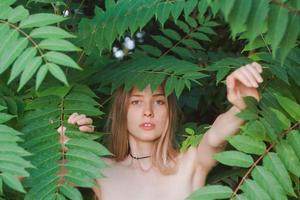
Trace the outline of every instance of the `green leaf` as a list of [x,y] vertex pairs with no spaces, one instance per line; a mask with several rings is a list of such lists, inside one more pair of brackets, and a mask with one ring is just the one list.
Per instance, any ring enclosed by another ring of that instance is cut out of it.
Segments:
[[21,28],[26,28],[39,27],[48,25],[60,22],[66,20],[66,18],[62,17],[63,16],[47,13],[37,13],[39,14],[35,14],[31,15],[27,18],[21,21],[20,25],[18,26]]
[[54,63],[69,67],[76,69],[82,70],[81,69],[79,66],[73,59],[66,55],[62,53],[51,51],[52,52],[48,52],[44,55],[47,60]]
[[249,16],[249,20],[247,22],[247,31],[248,31],[250,35],[249,38],[250,42],[254,41],[254,40],[257,36],[263,32],[263,28],[265,21],[265,20],[268,15],[269,8],[269,4],[268,0],[253,0],[252,2],[253,8],[252,8]]
[[24,193],[26,193],[26,192],[23,187],[19,180],[15,177],[7,173],[4,173],[0,174],[0,175],[2,178],[3,182],[11,188],[17,191]]
[[229,187],[225,186],[217,185],[207,185],[209,186],[205,186],[199,189],[198,189],[189,196],[188,195],[187,200],[207,199],[226,199],[230,197],[233,191]]
[[61,193],[70,199],[75,200],[81,200],[83,199],[81,194],[77,188],[71,187],[65,184],[61,186],[59,190],[60,190]]
[[14,63],[12,67],[10,76],[8,82],[8,84],[12,82],[27,66],[31,63],[33,58],[36,54],[37,52],[36,48],[32,47],[29,47],[22,53]]
[[300,160],[300,134],[298,130],[293,130],[288,134],[287,139],[288,143],[291,145],[294,151],[297,155]]
[[282,187],[288,194],[292,196],[296,196],[296,194],[295,194],[292,186],[292,182],[288,173],[285,167],[282,162],[279,158],[276,153],[271,152],[264,157],[263,162],[263,166],[267,168],[266,169],[272,173],[273,175],[278,181]]
[[180,40],[181,36],[174,30],[170,29],[163,29],[162,32],[168,37],[172,39],[177,41]]
[[185,2],[184,11],[184,15],[186,20],[190,14],[194,9],[196,6],[198,2],[198,0],[189,0]]
[[42,65],[38,71],[36,77],[36,89],[37,91],[40,86],[46,75],[47,75],[48,69],[46,65],[47,64],[43,65]]
[[261,155],[265,152],[266,146],[264,142],[260,141],[248,136],[244,135],[235,135],[237,136],[230,137],[228,140],[228,142],[238,150],[247,153],[252,154]]
[[0,7],[4,7],[9,6],[15,3],[17,1],[15,0],[1,0],[0,5]]
[[167,48],[171,48],[173,45],[171,41],[165,37],[159,35],[155,35],[151,37],[158,43]]
[[288,11],[286,8],[276,5],[271,5],[271,9],[269,14],[268,17],[268,32],[266,37],[267,41],[271,44],[272,48],[272,54],[274,58],[276,54],[276,52],[281,41],[285,34],[288,23]]
[[227,22],[228,20],[228,18],[231,11],[232,10],[235,3],[235,0],[228,0],[226,1],[220,1],[219,4],[220,2],[220,7],[223,13],[224,13],[225,19]]
[[73,35],[62,29],[58,27],[52,26],[44,26],[46,27],[42,27],[34,29],[31,31],[30,36],[33,38],[46,38],[44,39],[52,38],[56,38],[60,39],[67,38],[72,38],[77,37]]
[[111,155],[111,153],[102,145],[94,141],[92,141],[81,139],[71,139],[67,142],[66,146],[71,148],[71,149],[86,150],[94,153],[100,156],[109,155]]
[[285,110],[285,111],[289,113],[289,115],[293,117],[296,121],[300,121],[300,105],[294,101],[286,97],[276,94],[275,96],[278,102]]
[[[289,20],[286,32],[281,41],[280,45],[279,45],[280,47],[279,52],[280,50],[280,55],[281,65],[283,65],[283,63],[290,50],[297,45],[296,43],[300,30],[300,26],[297,25],[300,23],[300,17],[297,15],[292,14],[291,19]],[[299,1],[294,1],[294,2],[299,4]]]
[[7,16],[8,21],[12,23],[16,23],[21,20],[27,17],[29,14],[28,10],[27,10],[21,5],[18,6],[9,12],[8,17]]
[[46,64],[48,69],[52,75],[62,82],[67,86],[69,85],[67,81],[66,77],[63,71],[60,67],[55,64],[51,63],[48,63]]
[[28,41],[27,38],[20,38],[19,40],[15,41],[15,42],[10,44],[9,48],[1,55],[0,56],[0,74],[4,72],[14,61],[23,51],[27,46],[28,45]]
[[282,140],[276,147],[276,150],[278,154],[278,155],[284,164],[287,169],[298,177],[300,177],[300,170],[299,172],[300,161],[297,156],[293,149],[288,143],[286,140]]
[[264,140],[266,135],[266,131],[264,126],[261,122],[256,120],[257,121],[252,121],[248,122],[245,126],[242,127],[243,133],[243,134],[248,135],[258,140]]
[[251,156],[241,152],[235,151],[223,151],[225,152],[218,153],[213,156],[216,160],[225,165],[232,166],[242,167],[246,168],[250,167],[253,163],[253,160]]
[[39,47],[42,49],[44,49],[56,51],[80,51],[81,49],[77,47],[70,42],[62,39],[46,39],[44,40],[43,40],[39,43]]
[[171,94],[175,87],[175,84],[174,84],[176,81],[177,80],[175,76],[172,75],[168,77],[165,85],[165,95],[168,96]]
[[15,117],[17,116],[13,115],[12,115],[4,113],[0,113],[0,123],[4,123],[10,120]]
[[42,61],[41,57],[35,57],[32,61],[29,66],[26,66],[26,67],[22,73],[20,80],[19,87],[18,86],[18,91],[20,91],[23,87],[35,73],[38,69],[40,66],[42,62]]
[[257,183],[269,194],[272,199],[277,200],[287,200],[287,197],[286,197],[283,189],[280,184],[272,174],[268,170],[261,166],[256,166],[252,172],[252,176]]
[[159,4],[158,4],[156,12],[156,17],[162,26],[163,26],[165,22],[166,22],[169,17],[172,7],[171,8],[171,3],[169,2],[163,2]]
[[282,128],[284,130],[290,127],[291,125],[291,123],[289,119],[281,112],[280,111],[273,108],[270,108],[270,110],[274,115],[275,113],[275,115],[281,124],[280,125]]
[[248,198],[252,200],[252,199],[256,199],[271,200],[270,196],[254,181],[249,179],[246,179],[244,183],[241,188],[245,193]]

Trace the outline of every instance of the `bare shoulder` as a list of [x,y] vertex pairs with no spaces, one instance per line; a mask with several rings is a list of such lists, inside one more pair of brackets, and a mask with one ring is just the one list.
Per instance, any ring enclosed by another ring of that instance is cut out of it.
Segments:
[[191,147],[193,146],[189,147],[186,151],[182,152],[179,153],[178,158],[178,164],[182,167],[184,168],[188,167],[191,171],[191,167],[192,168],[196,166],[197,151],[196,147]]
[[102,160],[106,163],[111,165],[116,163],[116,161],[114,159],[106,157],[101,157]]

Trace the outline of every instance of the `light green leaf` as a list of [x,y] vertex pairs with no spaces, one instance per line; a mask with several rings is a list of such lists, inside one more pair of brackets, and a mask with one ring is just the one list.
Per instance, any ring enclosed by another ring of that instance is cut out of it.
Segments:
[[243,152],[252,154],[261,155],[265,152],[266,146],[264,142],[260,141],[248,136],[244,135],[237,135],[232,137],[231,137],[228,139],[229,143],[233,146],[238,150]]
[[4,7],[9,6],[15,3],[17,1],[15,0],[1,0],[0,5],[0,7]]
[[61,38],[59,39],[68,38],[72,38],[77,37],[73,35],[62,29],[58,27],[52,26],[44,26],[46,27],[42,27],[31,30],[33,31],[30,34],[31,37],[34,38]]
[[15,115],[11,115],[6,113],[0,113],[0,123],[4,123],[12,119],[12,118],[17,117]]
[[284,130],[290,127],[291,126],[291,122],[290,121],[283,113],[276,109],[272,108],[270,108],[270,111],[275,114],[275,115],[281,124],[280,126],[281,126],[283,130],[284,128]]
[[223,151],[225,152],[218,153],[213,156],[216,160],[225,165],[232,166],[242,167],[246,168],[250,167],[253,163],[253,159],[251,156],[241,152],[235,151]]
[[26,66],[26,67],[22,73],[20,80],[19,87],[18,86],[18,91],[20,91],[23,87],[35,73],[38,69],[40,66],[42,62],[42,61],[41,57],[37,57],[33,59],[29,66]]
[[293,149],[288,143],[286,140],[282,140],[276,147],[276,152],[277,150],[278,155],[284,164],[287,169],[298,177],[300,177],[300,173],[299,169],[300,163],[299,159]]
[[272,173],[268,171],[268,170],[261,166],[256,166],[252,172],[252,176],[257,183],[269,194],[272,199],[277,200],[287,200],[287,198],[283,189],[280,184],[272,174]]
[[54,63],[69,67],[76,69],[82,70],[81,69],[79,66],[73,59],[66,55],[62,53],[51,51],[49,52],[48,52],[44,55],[47,60]]
[[291,145],[294,151],[297,155],[300,160],[300,134],[298,130],[293,130],[288,134],[287,139],[288,143]]
[[15,177],[7,173],[4,173],[0,174],[0,175],[2,178],[3,182],[11,188],[20,192],[25,193],[26,193],[26,192],[23,187],[19,180]]
[[43,40],[39,43],[39,47],[42,49],[44,49],[56,51],[80,51],[81,49],[77,47],[70,42],[62,39],[46,39],[44,40]]
[[32,62],[32,58],[36,55],[37,51],[36,48],[32,47],[29,47],[22,53],[14,63],[12,67],[10,77],[8,81],[8,85],[10,83]]
[[63,16],[47,13],[37,13],[39,14],[35,14],[31,15],[27,18],[21,21],[20,25],[18,26],[21,28],[26,28],[39,27],[48,25],[60,22],[66,20],[66,18],[62,17]]
[[8,17],[7,17],[9,22],[14,23],[15,23],[27,17],[29,14],[28,10],[27,10],[21,5],[18,6],[9,12]]
[[300,120],[300,105],[294,101],[286,97],[276,94],[275,96],[278,102],[285,110],[287,112],[297,121],[299,122]]
[[242,127],[243,133],[243,134],[248,135],[258,140],[264,140],[266,135],[266,131],[264,126],[260,121],[256,120],[255,121],[251,121],[246,124],[246,125]]
[[159,4],[158,4],[156,12],[156,17],[162,26],[164,25],[164,24],[167,20],[168,19],[172,8],[172,4],[169,2],[163,2]]
[[67,81],[66,77],[63,71],[60,67],[55,64],[51,63],[48,63],[46,64],[48,69],[52,75],[62,82],[67,86],[69,85]]
[[282,162],[279,158],[276,153],[271,152],[266,156],[264,157],[263,162],[263,166],[267,168],[266,169],[272,173],[273,175],[278,181],[284,190],[290,195],[294,196],[297,194],[295,194],[292,186],[292,182],[288,173],[285,167]]
[[45,65],[47,64],[45,64],[41,66],[37,73],[36,78],[36,89],[37,91],[39,87],[47,74],[48,70],[47,66]]
[[252,200],[252,199],[256,199],[271,200],[270,196],[254,181],[249,179],[246,179],[244,183],[241,188],[245,193],[248,198]]
[[206,199],[226,199],[230,197],[233,191],[229,187],[225,186],[217,185],[209,185],[201,188],[192,193],[191,195],[187,197],[187,200],[191,200]]
[[23,51],[27,46],[28,44],[28,39],[26,38],[20,38],[19,40],[13,43],[11,43],[9,48],[1,55],[0,56],[0,74],[4,72],[14,61]]

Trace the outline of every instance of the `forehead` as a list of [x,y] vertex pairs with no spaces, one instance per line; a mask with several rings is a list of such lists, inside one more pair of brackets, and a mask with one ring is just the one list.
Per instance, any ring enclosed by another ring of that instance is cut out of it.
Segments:
[[131,92],[131,95],[138,94],[163,94],[164,96],[164,90],[162,86],[159,86],[155,91],[154,89],[153,93],[150,86],[148,86],[142,90],[140,90],[136,87],[133,88]]

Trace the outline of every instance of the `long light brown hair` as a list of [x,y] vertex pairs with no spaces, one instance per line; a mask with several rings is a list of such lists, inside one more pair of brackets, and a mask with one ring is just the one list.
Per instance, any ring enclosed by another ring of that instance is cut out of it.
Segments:
[[[111,133],[109,140],[109,147],[110,151],[114,154],[114,158],[116,162],[124,160],[128,156],[130,151],[129,140],[129,135],[127,127],[127,114],[129,99],[132,90],[128,92],[123,89],[125,88],[121,87],[116,90],[113,96],[113,100],[109,117],[109,121],[108,125]],[[154,154],[152,157],[152,161],[153,165],[159,169],[161,173],[166,175],[175,173],[177,169],[177,163],[175,158],[178,156],[179,152],[175,146],[175,131],[177,127],[177,116],[178,110],[176,96],[172,94],[167,97],[168,113],[168,118],[165,130],[159,139],[155,141],[155,145]]]

